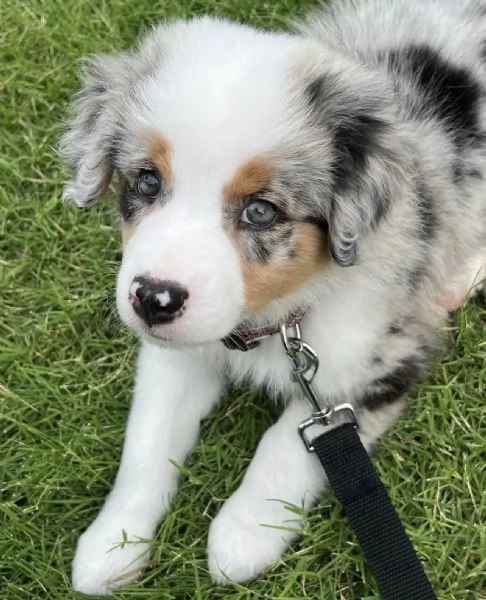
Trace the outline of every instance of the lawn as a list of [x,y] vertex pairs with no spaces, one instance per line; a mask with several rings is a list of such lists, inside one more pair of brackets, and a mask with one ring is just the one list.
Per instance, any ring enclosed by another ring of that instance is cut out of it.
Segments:
[[[70,566],[77,537],[94,517],[115,476],[129,404],[136,342],[117,322],[113,301],[114,275],[121,255],[113,198],[86,212],[60,202],[64,172],[53,148],[59,137],[71,95],[77,87],[77,61],[82,54],[128,47],[140,33],[161,18],[207,13],[225,15],[267,27],[286,27],[293,16],[304,12],[314,2],[239,0],[2,0],[0,11],[0,468],[0,600],[81,599],[70,587]],[[428,377],[410,398],[410,411],[378,447],[374,460],[426,568],[440,600],[486,600],[486,410],[486,306],[476,299],[454,317],[444,331],[445,347]],[[204,422],[201,441],[186,468],[172,514],[162,523],[153,545],[155,562],[142,580],[115,594],[115,599],[308,599],[347,600],[378,598],[376,587],[350,529],[332,495],[326,496],[308,519],[304,539],[256,583],[224,589],[213,587],[206,570],[205,549],[209,523],[226,497],[236,489],[261,434],[276,416],[262,395],[242,389],[233,391],[217,411]]]

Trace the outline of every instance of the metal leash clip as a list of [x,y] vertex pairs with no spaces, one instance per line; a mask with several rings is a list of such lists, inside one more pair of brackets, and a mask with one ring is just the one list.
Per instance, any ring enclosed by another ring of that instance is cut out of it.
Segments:
[[358,426],[353,406],[347,402],[334,407],[327,406],[321,407],[319,400],[311,384],[319,365],[319,358],[314,348],[302,339],[298,323],[291,328],[296,332],[293,336],[289,337],[288,332],[289,328],[284,324],[280,324],[280,332],[282,343],[286,352],[293,364],[292,379],[296,381],[311,404],[313,409],[312,414],[298,425],[298,432],[308,452],[315,452],[314,448],[306,433],[306,429],[314,425],[329,426],[337,413],[346,412],[357,429]]

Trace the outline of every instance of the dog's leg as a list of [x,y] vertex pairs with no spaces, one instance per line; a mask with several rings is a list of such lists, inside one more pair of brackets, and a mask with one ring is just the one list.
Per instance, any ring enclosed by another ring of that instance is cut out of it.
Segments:
[[[289,544],[298,537],[303,525],[301,517],[286,508],[285,504],[297,506],[307,512],[323,494],[327,485],[327,479],[316,455],[307,452],[297,432],[298,423],[309,416],[311,408],[306,402],[294,401],[286,409],[278,421],[264,435],[239,489],[230,497],[212,523],[209,535],[208,554],[209,569],[216,583],[224,584],[230,581],[242,582],[255,578],[281,556]],[[402,413],[404,402],[398,399],[395,403],[375,411],[360,410],[359,416],[361,441],[368,450]]]
[[111,589],[129,583],[138,577],[149,559],[149,544],[144,541],[153,537],[158,522],[167,511],[171,498],[177,489],[178,471],[169,460],[182,463],[197,440],[200,420],[215,404],[220,394],[221,384],[219,375],[205,364],[201,356],[194,351],[175,351],[165,350],[143,343],[140,353],[133,405],[129,419],[121,464],[114,487],[97,518],[79,540],[73,565],[73,585],[75,590],[90,594],[109,594]]
[[209,568],[215,581],[222,584],[230,580],[242,582],[256,577],[282,555],[289,543],[295,539],[302,527],[302,521],[297,515],[286,508],[285,502],[308,510],[323,493],[326,485],[324,473],[316,457],[307,452],[297,432],[297,424],[310,414],[310,406],[304,402],[294,401],[285,410],[281,417],[264,435],[239,489],[228,499],[211,525],[209,536],[208,553]]

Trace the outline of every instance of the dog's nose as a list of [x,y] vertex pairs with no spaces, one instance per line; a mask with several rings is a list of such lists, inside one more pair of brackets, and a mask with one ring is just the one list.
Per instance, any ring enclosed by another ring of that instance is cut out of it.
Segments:
[[160,280],[144,276],[135,277],[130,288],[130,300],[135,311],[143,320],[149,326],[160,324],[167,323],[175,319],[182,308],[189,295],[187,289],[177,282],[168,280]]

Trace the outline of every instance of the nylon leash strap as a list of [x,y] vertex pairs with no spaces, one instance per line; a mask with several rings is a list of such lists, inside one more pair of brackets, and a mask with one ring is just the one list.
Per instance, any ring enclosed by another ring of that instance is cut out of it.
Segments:
[[[296,337],[289,337],[286,325],[281,327],[281,336],[286,352],[293,364],[293,376],[314,408],[311,416],[299,425],[298,431],[308,451],[316,453],[355,533],[382,594],[383,600],[436,600],[436,596],[387,492],[374,467],[369,456],[360,439],[353,407],[349,404],[322,408],[311,384],[318,367],[318,358],[314,349],[301,339],[299,326],[294,327]],[[331,426],[338,415],[346,415],[348,422],[329,429],[310,440],[306,430],[313,425]]]
[[436,596],[382,482],[378,476],[353,424],[348,422],[318,436],[313,442],[315,451],[354,531],[385,600],[434,600]]

